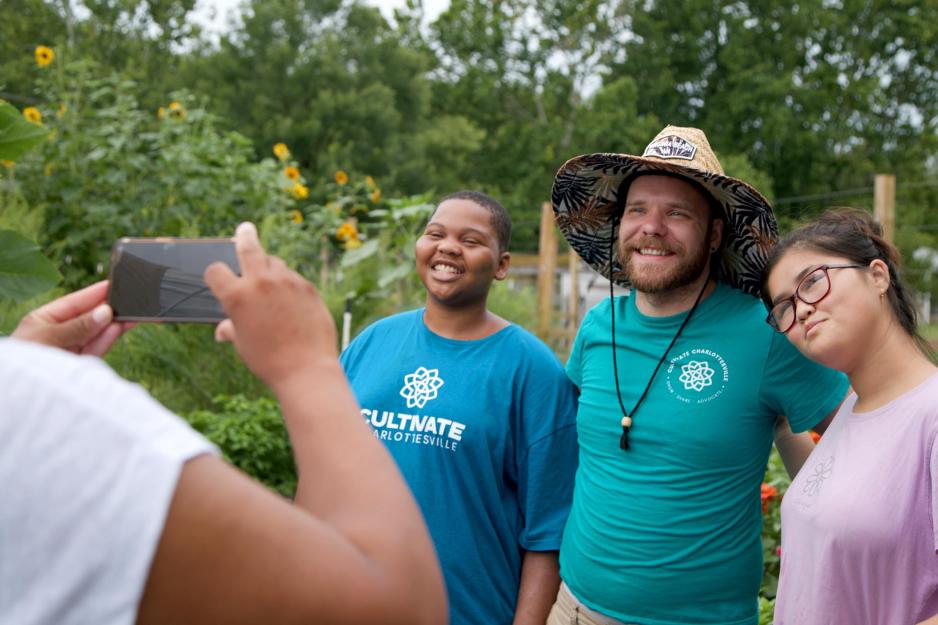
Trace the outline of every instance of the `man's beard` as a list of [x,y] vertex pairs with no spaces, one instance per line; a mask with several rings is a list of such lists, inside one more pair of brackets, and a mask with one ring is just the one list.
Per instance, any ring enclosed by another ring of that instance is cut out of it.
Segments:
[[[644,293],[653,294],[663,293],[679,289],[694,283],[706,269],[709,258],[709,251],[704,242],[688,256],[682,259],[677,266],[662,272],[641,272],[632,266],[632,251],[644,247],[650,247],[661,248],[660,241],[653,245],[646,245],[648,240],[637,244],[620,242],[618,246],[618,253],[623,269],[623,273],[636,290]],[[686,251],[681,247],[675,248],[667,247],[668,251],[674,252],[679,256]]]

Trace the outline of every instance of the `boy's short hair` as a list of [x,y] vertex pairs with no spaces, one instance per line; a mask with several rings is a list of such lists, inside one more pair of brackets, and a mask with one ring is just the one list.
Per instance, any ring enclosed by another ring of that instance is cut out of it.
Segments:
[[[444,196],[437,203],[437,208],[447,200],[465,200],[470,201],[489,211],[491,224],[495,232],[500,252],[507,251],[510,244],[512,226],[510,216],[504,207],[494,198],[482,192],[469,190],[462,190]],[[436,207],[430,217],[436,212]]]

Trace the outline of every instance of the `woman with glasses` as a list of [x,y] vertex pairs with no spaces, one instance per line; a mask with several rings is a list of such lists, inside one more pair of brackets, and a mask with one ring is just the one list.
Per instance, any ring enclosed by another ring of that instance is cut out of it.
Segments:
[[928,357],[928,347],[916,332],[915,308],[909,291],[900,278],[898,251],[883,239],[881,228],[862,210],[844,209],[833,211],[791,233],[779,243],[766,265],[763,296],[770,311],[766,321],[811,359],[848,374],[853,390],[788,490],[782,504],[782,560],[775,615],[775,625],[839,625],[938,623],[938,446],[938,370]]

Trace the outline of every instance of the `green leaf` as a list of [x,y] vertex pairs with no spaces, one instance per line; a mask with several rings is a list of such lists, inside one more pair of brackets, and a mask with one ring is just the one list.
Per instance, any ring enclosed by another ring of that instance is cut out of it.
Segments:
[[364,243],[361,247],[352,250],[346,251],[342,258],[340,265],[344,268],[352,267],[378,252],[379,247],[379,243],[377,239],[373,239]]
[[97,161],[105,157],[108,153],[107,149],[99,146],[87,154],[85,158],[89,161]]
[[434,208],[433,204],[425,203],[419,203],[394,209],[392,213],[393,219],[399,221],[405,217],[421,216],[428,215]]
[[15,160],[29,149],[39,144],[48,135],[48,130],[44,126],[28,122],[17,109],[8,103],[0,101],[0,160]]
[[394,267],[382,272],[378,281],[378,286],[382,289],[386,288],[390,285],[408,276],[413,270],[413,264],[409,262],[405,263],[402,263]]
[[15,300],[22,300],[47,291],[57,284],[61,277],[56,268],[40,251],[35,243],[15,232],[8,230],[0,230],[0,298],[11,298]]

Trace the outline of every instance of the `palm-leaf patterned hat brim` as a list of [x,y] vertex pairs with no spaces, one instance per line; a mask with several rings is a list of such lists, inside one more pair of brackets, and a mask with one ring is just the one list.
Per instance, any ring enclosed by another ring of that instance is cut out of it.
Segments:
[[[660,172],[687,178],[705,188],[722,207],[726,218],[718,275],[731,286],[758,297],[761,289],[762,273],[768,253],[778,239],[777,223],[769,202],[756,190],[745,182],[725,175],[703,132],[699,129],[668,126],[650,143],[641,157],[626,154],[598,153],[575,157],[562,166],[555,177],[552,192],[552,202],[556,223],[569,244],[587,264],[605,277],[610,278],[609,245],[614,219],[620,210],[617,196],[622,182],[640,174]],[[617,253],[613,251],[612,277],[617,284],[628,287]]]

